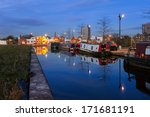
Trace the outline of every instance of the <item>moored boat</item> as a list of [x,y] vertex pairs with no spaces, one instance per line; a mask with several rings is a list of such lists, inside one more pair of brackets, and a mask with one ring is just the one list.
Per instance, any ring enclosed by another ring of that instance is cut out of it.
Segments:
[[83,42],[80,44],[79,53],[83,53],[89,55],[99,57],[106,56],[110,56],[111,54],[110,50],[109,49],[107,44],[95,44],[83,43]]
[[93,64],[102,65],[107,65],[108,64],[115,63],[117,58],[109,57],[104,57],[98,58],[90,56],[80,55],[81,59],[82,62],[93,63]]

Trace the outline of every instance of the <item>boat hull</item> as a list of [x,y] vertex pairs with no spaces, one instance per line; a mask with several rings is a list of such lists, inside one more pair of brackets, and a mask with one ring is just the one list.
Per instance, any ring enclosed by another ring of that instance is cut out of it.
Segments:
[[150,63],[149,65],[148,60],[134,59],[135,60],[129,59],[125,59],[124,62],[124,68],[126,72],[130,72],[134,74],[138,72],[141,73],[148,73],[149,75],[150,67]]
[[79,54],[90,55],[88,56],[99,57],[107,57],[111,56],[111,52],[109,51],[95,52],[87,50],[79,49],[78,52],[79,50]]

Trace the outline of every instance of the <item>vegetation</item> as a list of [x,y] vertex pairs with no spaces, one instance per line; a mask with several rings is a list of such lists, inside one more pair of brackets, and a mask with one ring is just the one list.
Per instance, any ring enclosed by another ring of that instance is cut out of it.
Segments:
[[99,31],[103,38],[104,43],[106,39],[108,34],[109,33],[111,29],[110,26],[110,19],[106,17],[102,17],[104,18],[98,20],[99,30]]
[[21,98],[24,94],[24,92],[19,83],[22,79],[23,80],[27,82],[29,73],[30,55],[30,47],[26,46],[10,45],[6,45],[8,46],[0,46],[0,99],[21,99]]
[[18,38],[13,36],[14,35],[10,35],[8,36],[0,39],[2,40],[6,40],[8,45],[13,44],[18,44]]
[[141,34],[137,34],[133,36],[126,35],[122,35],[121,38],[122,39],[119,39],[119,35],[115,33],[113,34],[112,35],[111,40],[118,44],[119,45],[121,45],[123,47],[131,47],[135,48],[136,47],[136,43],[143,40],[144,38],[145,37]]

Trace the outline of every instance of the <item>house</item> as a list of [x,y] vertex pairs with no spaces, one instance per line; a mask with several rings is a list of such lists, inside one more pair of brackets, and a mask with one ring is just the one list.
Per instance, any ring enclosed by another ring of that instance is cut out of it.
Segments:
[[35,39],[35,45],[48,45],[49,42],[46,36],[36,36]]
[[34,45],[35,43],[35,37],[32,35],[25,35],[21,36],[21,34],[18,41],[20,45]]
[[32,35],[22,35],[24,36],[20,36],[19,40],[19,44],[22,45],[47,45],[49,42],[46,36],[36,36],[36,37]]
[[5,40],[0,40],[0,45],[7,45],[7,41]]

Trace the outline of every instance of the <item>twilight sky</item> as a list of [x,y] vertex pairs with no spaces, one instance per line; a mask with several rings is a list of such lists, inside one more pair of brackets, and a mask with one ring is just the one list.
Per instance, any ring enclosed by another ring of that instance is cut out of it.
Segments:
[[84,24],[91,24],[92,34],[97,35],[101,35],[97,33],[98,29],[97,23],[99,18],[107,17],[111,20],[111,24],[110,25],[113,33],[114,32],[118,32],[118,17],[119,13],[124,13],[125,17],[122,21],[122,33],[132,35],[136,33],[141,33],[141,26],[143,23],[150,22],[150,16],[149,18],[145,18],[144,13],[146,12],[150,12],[150,0],[0,0],[0,37],[11,35],[19,36],[21,34],[28,34],[32,32],[35,35],[42,35],[46,33],[52,37],[55,31],[59,34],[66,32],[69,28],[76,31],[79,30],[79,25]]

